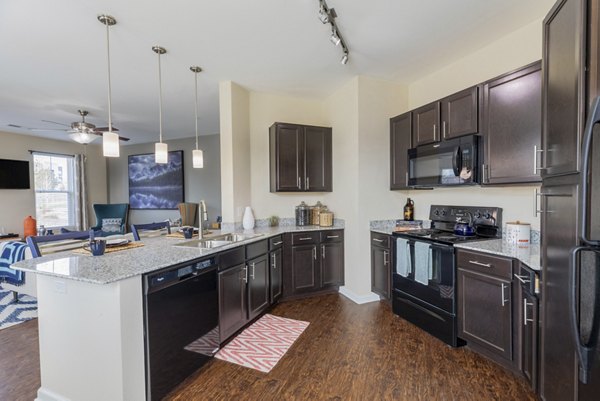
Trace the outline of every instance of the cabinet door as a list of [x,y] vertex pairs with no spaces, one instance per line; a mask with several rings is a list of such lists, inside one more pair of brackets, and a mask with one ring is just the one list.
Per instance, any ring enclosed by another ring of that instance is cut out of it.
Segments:
[[294,192],[301,191],[304,179],[304,127],[299,125],[275,123],[270,129],[270,187],[271,192],[277,192],[281,191]]
[[247,262],[248,274],[248,317],[250,321],[257,316],[269,306],[269,268],[268,257],[266,254]]
[[317,288],[318,279],[317,274],[318,268],[317,249],[317,245],[301,245],[297,246],[293,246],[291,250],[291,262],[292,294],[298,294],[307,293],[313,291]]
[[344,247],[342,242],[334,242],[332,243],[324,243],[320,245],[321,251],[321,287],[339,286],[344,284]]
[[521,312],[522,319],[521,326],[521,349],[522,373],[529,382],[533,390],[537,392],[537,376],[538,322],[538,301],[536,297],[526,293],[523,293],[521,304],[522,311]]
[[484,183],[495,184],[537,182],[541,180],[538,172],[541,161],[536,161],[540,153],[542,133],[541,129],[542,83],[541,62],[537,62],[521,69],[504,75],[484,84],[484,123],[483,132],[485,140],[485,171],[483,175]]
[[281,297],[282,293],[282,249],[280,248],[275,250],[270,253],[270,302],[274,303]]
[[441,117],[442,139],[448,139],[466,135],[478,133],[479,123],[478,113],[479,109],[479,91],[477,85],[452,95],[445,98],[441,101]]
[[412,125],[412,138],[413,146],[421,145],[440,141],[440,131],[439,127],[440,113],[440,102],[433,102],[433,103],[426,105],[412,111],[413,120]]
[[331,128],[306,126],[304,129],[305,134],[304,139],[305,159],[304,164],[304,181],[301,186],[305,191],[318,192],[332,191],[332,133]]
[[242,327],[248,321],[247,316],[247,304],[246,289],[247,271],[246,266],[242,264],[220,272],[218,276],[219,286],[219,314],[220,336],[220,342],[224,341]]
[[543,154],[545,161],[545,168],[542,172],[542,177],[578,172],[580,168],[580,147],[585,115],[585,103],[586,11],[586,0],[561,0],[555,5],[544,21],[543,54],[543,86],[544,90],[543,113]]
[[469,342],[473,342],[509,361],[513,361],[512,344],[512,303],[511,282],[506,280],[458,268],[458,289],[459,337]]
[[371,288],[373,292],[387,299],[390,299],[390,283],[391,279],[390,262],[391,258],[389,249],[376,246],[371,246]]
[[408,187],[408,151],[412,146],[412,113],[409,112],[390,119],[390,189],[394,190],[399,189],[404,189]]

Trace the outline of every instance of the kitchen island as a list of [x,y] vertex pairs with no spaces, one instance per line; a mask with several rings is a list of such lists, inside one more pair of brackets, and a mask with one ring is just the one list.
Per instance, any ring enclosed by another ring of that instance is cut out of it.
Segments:
[[[40,351],[41,385],[37,397],[38,401],[89,400],[133,401],[146,399],[144,338],[143,275],[169,267],[219,253],[226,250],[245,245],[287,232],[320,231],[328,229],[323,227],[306,227],[283,226],[271,228],[262,228],[243,232],[251,238],[211,249],[176,246],[188,240],[165,237],[141,238],[145,246],[120,252],[110,253],[97,257],[67,252],[58,253],[17,263],[12,267],[33,274],[37,274],[38,292],[38,318]],[[341,229],[342,225],[336,224],[330,229]]]

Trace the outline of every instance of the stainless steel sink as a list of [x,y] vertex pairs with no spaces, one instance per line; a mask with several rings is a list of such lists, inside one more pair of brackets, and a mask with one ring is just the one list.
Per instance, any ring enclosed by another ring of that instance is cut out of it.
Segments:
[[220,240],[212,239],[204,239],[202,240],[197,239],[193,240],[187,241],[176,244],[174,246],[191,247],[196,248],[211,249],[221,247],[233,243],[233,241]]
[[230,234],[225,234],[213,237],[211,239],[226,241],[234,242],[238,242],[258,237],[264,235],[262,234],[250,234],[232,233],[228,233]]

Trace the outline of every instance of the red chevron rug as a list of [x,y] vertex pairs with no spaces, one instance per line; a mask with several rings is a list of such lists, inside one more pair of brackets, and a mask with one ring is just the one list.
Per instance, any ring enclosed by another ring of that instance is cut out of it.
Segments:
[[267,373],[272,369],[310,323],[266,314],[247,328],[216,354],[216,358]]

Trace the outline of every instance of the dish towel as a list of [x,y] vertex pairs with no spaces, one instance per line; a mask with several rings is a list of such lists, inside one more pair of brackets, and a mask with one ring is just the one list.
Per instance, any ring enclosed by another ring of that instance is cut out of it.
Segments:
[[408,277],[410,271],[411,259],[410,250],[408,246],[408,240],[401,238],[397,238],[396,243],[396,273],[403,277]]
[[432,251],[429,243],[415,241],[415,281],[424,285],[428,285],[429,279],[432,278],[431,259],[432,261]]
[[17,286],[23,285],[25,282],[25,276],[24,272],[13,269],[10,266],[15,263],[25,259],[25,252],[28,246],[26,243],[14,241],[10,241],[5,243],[0,256],[0,282],[5,282]]

